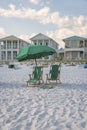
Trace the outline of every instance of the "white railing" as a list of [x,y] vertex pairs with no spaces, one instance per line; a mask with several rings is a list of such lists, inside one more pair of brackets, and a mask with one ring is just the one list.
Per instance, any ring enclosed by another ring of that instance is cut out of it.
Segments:
[[84,51],[84,48],[65,48],[64,51]]

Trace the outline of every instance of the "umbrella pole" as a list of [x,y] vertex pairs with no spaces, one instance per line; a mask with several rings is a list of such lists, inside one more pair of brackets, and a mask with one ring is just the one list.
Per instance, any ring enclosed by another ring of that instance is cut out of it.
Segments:
[[37,62],[35,57],[35,63],[37,67]]

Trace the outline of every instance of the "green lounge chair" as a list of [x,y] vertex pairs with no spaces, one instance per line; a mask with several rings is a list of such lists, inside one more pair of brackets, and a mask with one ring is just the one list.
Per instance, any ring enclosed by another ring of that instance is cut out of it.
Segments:
[[50,84],[51,83],[56,84],[54,83],[58,84],[56,83],[61,83],[60,80],[60,65],[52,65],[50,71],[49,76],[47,73],[46,76],[46,84]]
[[35,86],[41,83],[41,80],[43,83],[42,76],[42,72],[43,74],[42,67],[40,66],[36,66],[34,69],[33,74],[28,76],[30,77],[29,80],[27,82],[27,86]]

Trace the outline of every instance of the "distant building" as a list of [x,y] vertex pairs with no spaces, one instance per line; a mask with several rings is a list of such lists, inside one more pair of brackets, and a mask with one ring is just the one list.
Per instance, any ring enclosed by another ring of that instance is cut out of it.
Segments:
[[[30,39],[32,44],[39,45],[45,45],[53,48],[57,51],[59,46],[58,43],[51,38],[43,34],[40,33]],[[52,59],[57,57],[57,54],[54,54],[54,55],[46,57],[44,58],[47,59]]]
[[18,53],[19,53],[20,49],[21,49],[26,46],[30,44],[29,43],[21,39],[16,37],[17,36],[10,35],[12,36],[5,37],[0,39],[0,61],[10,61],[8,60],[12,61],[10,60],[15,60]]
[[57,53],[58,55],[58,59],[61,59],[61,61],[64,57],[64,50],[65,49],[62,48],[58,49]]
[[64,57],[65,59],[70,60],[75,59],[73,60],[87,59],[87,38],[77,36],[73,36],[68,38],[63,39],[64,43],[65,42]]

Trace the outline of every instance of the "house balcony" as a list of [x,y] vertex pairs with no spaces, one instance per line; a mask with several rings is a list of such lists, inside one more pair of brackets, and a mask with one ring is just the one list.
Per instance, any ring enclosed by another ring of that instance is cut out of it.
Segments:
[[84,53],[84,48],[65,48],[64,50],[66,53],[66,51],[68,52],[71,51],[69,52],[74,51],[76,52],[77,50],[77,52],[79,51],[83,51]]

